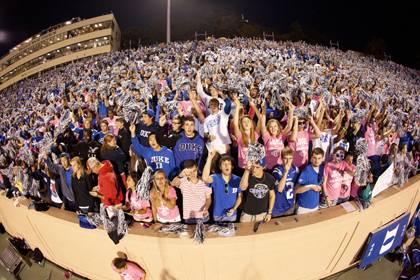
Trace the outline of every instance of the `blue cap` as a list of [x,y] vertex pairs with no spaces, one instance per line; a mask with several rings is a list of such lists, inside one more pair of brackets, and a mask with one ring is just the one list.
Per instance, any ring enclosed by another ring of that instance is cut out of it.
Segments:
[[147,111],[145,113],[149,116],[153,118],[155,117],[155,112],[151,109],[147,109]]
[[262,167],[266,167],[266,157],[261,158],[259,161],[258,161],[255,163],[261,166]]

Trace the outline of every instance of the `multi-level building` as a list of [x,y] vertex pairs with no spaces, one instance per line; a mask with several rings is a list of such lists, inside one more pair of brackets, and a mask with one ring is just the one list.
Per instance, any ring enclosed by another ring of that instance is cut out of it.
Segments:
[[51,27],[29,38],[12,49],[5,56],[0,59],[0,91],[25,78],[61,64],[82,58],[114,51],[119,49],[121,40],[121,33],[119,27],[113,14],[109,14],[83,20],[76,18]]

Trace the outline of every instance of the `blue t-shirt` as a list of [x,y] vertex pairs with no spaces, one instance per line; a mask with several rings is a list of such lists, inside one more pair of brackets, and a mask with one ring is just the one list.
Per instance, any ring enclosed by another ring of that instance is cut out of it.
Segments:
[[[300,175],[298,180],[298,184],[302,186],[309,185],[317,185],[321,186],[323,181],[323,175],[324,165],[319,166],[319,174],[315,171],[311,164],[308,164],[303,170]],[[299,194],[297,198],[297,202],[299,206],[304,208],[313,209],[319,206],[320,193],[315,191],[311,189],[303,193]]]
[[273,175],[276,179],[276,183],[275,192],[276,196],[272,214],[273,216],[277,216],[287,212],[290,208],[294,206],[295,198],[295,193],[294,189],[296,180],[299,172],[298,168],[294,166],[291,167],[287,175],[286,182],[285,186],[282,192],[278,192],[278,185],[284,174],[285,170],[284,165],[277,165],[273,171]]
[[[241,191],[239,186],[241,178],[233,174],[232,175],[230,180],[227,185],[227,188],[225,186],[225,182],[221,173],[217,173],[212,175],[213,182],[211,186],[213,190],[214,199],[213,204],[213,217],[219,217],[226,216],[227,211],[234,207],[236,201],[238,196]],[[231,217],[236,217],[236,212]],[[225,191],[227,190],[227,194]]]
[[149,147],[144,147],[146,146],[141,145],[137,137],[132,137],[132,146],[135,153],[139,156],[143,157],[146,161],[147,165],[151,167],[153,171],[160,169],[162,169],[165,173],[168,178],[171,179],[175,176],[176,171],[176,167],[173,152],[166,147],[162,146],[160,151],[156,151]]
[[66,183],[69,188],[70,190],[72,185],[71,183],[72,177],[71,179],[72,175],[72,168],[71,168],[65,171],[66,180]]

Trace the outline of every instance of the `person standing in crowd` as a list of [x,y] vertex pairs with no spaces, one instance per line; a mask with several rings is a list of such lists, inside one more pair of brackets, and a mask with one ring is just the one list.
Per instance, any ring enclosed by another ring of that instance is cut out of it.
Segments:
[[83,141],[78,143],[74,148],[73,150],[77,152],[76,156],[80,157],[81,161],[82,160],[83,164],[85,164],[88,158],[94,156],[98,158],[99,160],[100,156],[100,150],[101,146],[98,142],[93,140],[92,137],[92,131],[87,129],[84,129],[84,133]]
[[108,160],[111,162],[116,173],[119,181],[125,186],[126,186],[125,164],[126,160],[126,156],[122,150],[118,147],[115,135],[109,134],[104,137],[104,142],[101,148],[101,158],[104,160]]
[[72,181],[72,176],[73,170],[71,167],[69,154],[63,153],[59,156],[61,164],[54,164],[49,156],[45,156],[45,162],[47,165],[50,172],[57,174],[60,178],[60,183],[61,191],[63,195],[63,201],[65,209],[71,211],[76,211],[76,203],[71,181]]
[[118,129],[117,144],[123,151],[128,159],[129,153],[131,142],[130,132],[128,130],[125,126],[125,121],[123,118],[119,117],[116,121],[116,125]]
[[356,166],[353,164],[354,154],[350,152],[346,152],[345,157],[345,159],[344,159],[347,164],[349,168],[350,172],[345,172],[343,173],[343,177],[341,189],[339,197],[337,204],[340,204],[349,200],[351,191],[351,187],[353,183],[354,174],[356,170]]
[[209,153],[203,172],[203,181],[208,184],[211,184],[214,196],[213,207],[213,218],[215,222],[233,222],[237,220],[237,210],[242,201],[242,195],[240,187],[240,178],[232,173],[234,166],[233,159],[228,155],[222,155],[219,161],[219,168],[221,172],[210,175],[212,160],[216,156],[217,152],[213,150]]
[[116,121],[118,117],[116,115],[115,117],[115,112],[111,109],[109,109],[108,112],[108,117],[104,118],[103,120],[107,121],[110,132],[112,134],[115,136],[119,135],[118,134],[118,129],[116,125]]
[[254,144],[258,142],[259,135],[256,129],[252,120],[248,115],[243,115],[240,119],[240,112],[243,108],[239,100],[236,96],[234,100],[236,107],[233,122],[234,131],[234,135],[236,139],[238,148],[238,164],[239,168],[244,169],[246,168],[247,160],[248,147],[250,144]]
[[288,146],[282,150],[281,155],[283,164],[276,166],[273,171],[273,175],[276,180],[276,184],[275,191],[276,196],[275,203],[273,209],[273,217],[276,217],[290,215],[294,213],[295,197],[295,183],[297,179],[299,171],[297,167],[293,166],[293,151]]
[[242,213],[240,218],[240,222],[257,222],[262,221],[267,222],[271,220],[275,199],[275,194],[274,190],[275,184],[275,180],[273,176],[266,172],[264,172],[265,162],[265,158],[258,161],[260,162],[254,163],[248,162],[240,183],[240,187],[241,191],[245,192],[244,196],[244,200],[242,208]]
[[153,218],[155,222],[166,223],[171,223],[180,222],[181,220],[179,209],[177,205],[177,197],[175,189],[170,185],[168,180],[163,170],[158,170],[153,174],[152,188],[150,192],[150,197],[152,204],[152,208]]
[[171,185],[180,189],[183,197],[183,218],[186,224],[193,224],[197,222],[197,219],[202,219],[206,223],[209,219],[209,209],[212,200],[211,197],[212,189],[208,187],[204,181],[198,177],[197,163],[193,160],[185,160],[183,163],[183,168],[180,174],[172,180]]
[[180,133],[180,137],[177,141],[174,148],[174,154],[176,166],[180,167],[182,163],[186,160],[192,160],[196,161],[198,166],[200,166],[201,160],[204,150],[204,141],[202,137],[195,131],[195,125],[194,118],[191,116],[185,118],[183,127],[184,131]]
[[95,198],[92,196],[90,194],[94,186],[93,180],[90,174],[87,174],[83,166],[81,158],[77,157],[73,157],[70,162],[73,172],[72,176],[71,185],[75,195],[75,199],[78,211],[84,214],[91,213],[95,211]]
[[176,141],[180,138],[180,134],[182,131],[182,127],[183,125],[181,116],[176,116],[172,118],[171,125],[171,129],[170,129],[166,119],[167,116],[165,114],[161,114],[160,117],[159,121],[159,125],[156,130],[156,133],[158,142],[167,147],[168,149],[173,150],[176,144]]
[[104,138],[106,135],[110,134],[110,130],[109,128],[108,121],[104,120],[103,119],[100,123],[100,131],[93,135],[94,140],[100,143],[101,144],[103,144]]
[[150,206],[150,201],[140,198],[137,192],[136,187],[136,183],[133,178],[130,174],[127,178],[127,189],[125,202],[125,206],[123,207],[124,211],[128,211],[132,215],[134,220],[140,222],[150,222],[153,220],[152,213]]
[[225,103],[223,110],[219,110],[219,102],[217,98],[213,98],[209,101],[210,111],[211,113],[205,118],[204,123],[204,133],[207,140],[207,150],[216,150],[219,154],[223,154],[229,151],[231,141],[228,130],[228,125],[229,117],[231,109],[231,103],[230,99],[226,98]]
[[300,174],[297,183],[296,191],[297,197],[297,214],[303,214],[313,212],[318,210],[320,201],[320,193],[322,189],[324,169],[323,163],[324,153],[321,148],[315,148],[312,152],[311,163],[304,168]]
[[[298,130],[296,140],[295,142],[290,141],[289,145],[294,152],[294,160],[293,164],[300,169],[304,168],[308,162],[309,144],[311,139],[313,140],[319,138],[321,132],[311,116],[309,119],[299,119],[298,122]],[[313,134],[306,128],[308,124],[308,120],[311,125],[313,129]]]
[[[286,127],[283,130],[279,121],[275,119],[271,119],[266,123],[266,105],[264,101],[263,104],[261,118],[261,131],[263,139],[266,152],[267,166],[267,170],[272,170],[277,165],[282,163],[282,159],[281,152],[285,146],[284,143],[292,128],[294,120],[293,115],[295,106],[291,102],[287,102],[288,108],[288,119]],[[291,141],[295,141],[295,139],[291,139]]]
[[173,178],[177,170],[176,169],[175,160],[172,151],[165,147],[160,146],[157,141],[157,137],[155,133],[150,133],[148,139],[149,143],[149,147],[141,145],[138,139],[135,134],[135,126],[133,123],[130,127],[132,142],[133,151],[140,157],[145,158],[147,165],[151,167],[153,171],[163,169],[165,173],[168,178]]
[[155,116],[155,112],[151,109],[148,109],[142,113],[142,121],[137,125],[136,130],[136,134],[139,139],[140,143],[144,146],[149,147],[148,137],[150,133],[155,132],[156,132],[157,128],[157,124],[154,121]]
[[111,162],[105,159],[102,163],[97,159],[92,157],[88,159],[87,164],[88,168],[94,173],[98,175],[98,186],[94,187],[90,193],[92,196],[100,198],[102,203],[106,206],[116,206],[121,205],[124,199],[122,190],[117,181],[117,178],[113,169]]
[[323,194],[321,208],[331,207],[336,205],[339,199],[341,190],[343,185],[344,173],[349,173],[350,176],[354,176],[354,172],[344,159],[345,159],[345,152],[343,148],[339,147],[333,151],[333,159],[325,165],[323,179]]

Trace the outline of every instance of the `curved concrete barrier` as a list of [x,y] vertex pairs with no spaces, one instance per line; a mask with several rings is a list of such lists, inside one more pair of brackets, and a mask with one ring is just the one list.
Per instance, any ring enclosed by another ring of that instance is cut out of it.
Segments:
[[151,229],[144,229],[138,225],[134,225],[118,245],[114,245],[103,229],[88,230],[79,227],[77,217],[72,213],[52,208],[45,213],[27,209],[28,201],[23,201],[19,207],[15,207],[12,200],[7,199],[4,195],[0,196],[0,220],[11,235],[24,238],[32,248],[38,247],[48,259],[61,266],[91,279],[119,279],[118,275],[111,270],[110,263],[118,250],[127,253],[128,257],[142,266],[148,274],[147,279],[183,280],[248,279],[318,279],[338,272],[347,268],[357,262],[369,233],[404,213],[408,212],[413,215],[420,200],[420,175],[410,179],[408,183],[402,188],[391,187],[375,197],[370,208],[361,212],[357,210],[348,213],[341,205],[309,214],[275,219],[261,226],[258,233],[253,233],[253,224],[238,224],[235,237],[219,237],[209,232],[203,245],[197,245],[188,237],[161,234]]

